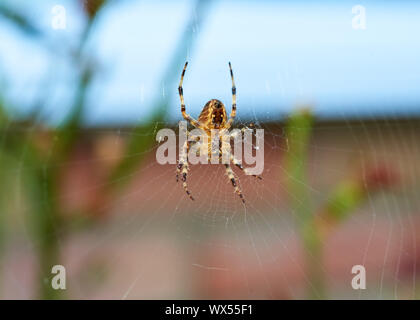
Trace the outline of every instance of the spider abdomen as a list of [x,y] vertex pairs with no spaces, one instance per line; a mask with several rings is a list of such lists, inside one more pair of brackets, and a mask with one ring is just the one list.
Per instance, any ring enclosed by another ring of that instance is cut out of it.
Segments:
[[213,129],[223,129],[226,124],[226,111],[225,107],[222,102],[216,99],[212,99],[206,103],[198,119],[198,120],[205,128],[210,130]]

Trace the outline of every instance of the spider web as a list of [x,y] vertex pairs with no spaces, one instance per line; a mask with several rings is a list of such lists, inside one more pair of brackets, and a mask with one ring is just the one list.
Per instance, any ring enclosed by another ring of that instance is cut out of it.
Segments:
[[[246,200],[245,206],[235,193],[222,165],[191,165],[188,177],[189,188],[196,200],[191,201],[175,178],[176,165],[159,165],[154,158],[159,142],[154,144],[147,154],[142,166],[125,178],[133,181],[111,204],[100,209],[109,215],[92,230],[82,231],[71,236],[61,245],[66,267],[69,273],[69,293],[72,297],[89,298],[302,298],[309,287],[316,286],[306,273],[302,248],[302,236],[297,228],[300,218],[290,204],[291,200],[301,201],[288,190],[286,181],[289,174],[284,163],[293,137],[286,138],[283,122],[260,123],[257,118],[252,121],[265,130],[265,156],[263,180],[258,180],[233,167],[234,172]],[[329,298],[412,298],[416,296],[417,211],[419,203],[416,194],[419,173],[416,162],[420,155],[418,144],[418,126],[416,122],[395,119],[362,121],[343,118],[342,121],[316,123],[309,148],[308,166],[309,178],[307,182],[301,181],[314,204],[314,214],[340,180],[347,178],[355,166],[351,163],[361,163],[360,174],[364,178],[370,166],[390,165],[399,177],[399,185],[391,190],[367,191],[367,198],[324,242],[325,255],[322,264]],[[351,285],[351,267],[361,264],[367,268],[367,290],[352,290]],[[115,143],[131,136],[131,131],[122,129],[99,130],[98,135],[112,135]],[[36,242],[19,248],[10,261],[21,261],[25,255],[31,255],[37,246]],[[88,161],[63,163],[62,166],[98,165],[110,159],[97,157]],[[20,288],[25,284],[6,266],[6,279]],[[101,273],[105,280],[93,280],[83,269]],[[77,192],[63,196],[69,201],[77,201],[81,193]],[[103,187],[95,184],[78,190],[83,193]],[[249,122],[238,119],[234,127],[245,127]],[[15,290],[11,295],[23,296]],[[155,130],[149,135],[157,136]],[[164,123],[169,127],[174,123]]]
[[[246,201],[244,205],[235,193],[222,165],[191,165],[188,177],[189,188],[196,200],[191,201],[175,178],[176,165],[160,165],[154,160],[158,142],[145,152],[146,156],[142,166],[125,178],[133,181],[110,205],[100,208],[108,217],[93,229],[72,235],[61,244],[66,267],[69,271],[69,293],[72,297],[87,298],[303,298],[308,288],[316,286],[306,272],[302,247],[302,236],[298,231],[299,217],[291,205],[291,200],[301,201],[288,189],[286,181],[289,176],[284,161],[294,137],[286,138],[284,122],[264,123],[252,118],[257,127],[265,129],[265,162],[262,182],[232,166]],[[356,168],[364,180],[370,167],[390,165],[399,177],[398,186],[390,190],[367,191],[367,199],[324,241],[325,257],[321,264],[330,298],[412,298],[416,297],[417,211],[419,203],[416,194],[419,172],[415,162],[419,157],[417,122],[397,119],[379,120],[350,120],[344,117],[340,121],[330,122],[323,121],[316,124],[309,148],[308,167],[309,181],[300,181],[313,202],[314,214],[337,184]],[[351,266],[360,264],[366,267],[368,281],[366,290],[351,289]],[[111,135],[117,144],[132,135],[131,130],[119,129],[98,130],[98,135]],[[33,254],[38,244],[33,242],[20,247],[9,260],[21,262],[24,256]],[[96,157],[92,159],[60,164],[66,167],[86,165],[97,165],[110,160],[105,157]],[[10,273],[6,263],[6,280],[19,288],[25,285],[15,272]],[[68,201],[79,201],[80,191],[63,195]],[[82,187],[81,193],[101,188],[101,183]],[[251,123],[237,118],[234,127],[240,128]],[[102,274],[105,280],[98,280],[83,269]],[[12,295],[23,296],[27,295],[12,290]],[[26,168],[21,168],[11,175],[18,175]],[[160,124],[171,128],[173,122]],[[155,137],[155,130],[148,134]]]
[[[282,123],[258,124],[265,129],[265,167],[261,182],[234,169],[246,201],[244,206],[233,189],[222,165],[192,165],[188,178],[189,187],[196,200],[192,201],[187,197],[180,183],[175,183],[175,165],[158,165],[153,157],[158,144],[152,148],[144,166],[137,171],[134,184],[116,200],[112,207],[103,209],[115,211],[110,221],[85,248],[76,250],[84,258],[104,252],[114,262],[110,268],[116,275],[110,279],[109,289],[98,296],[120,298],[300,298],[305,296],[306,288],[316,286],[305,272],[301,244],[301,236],[297,230],[298,216],[290,204],[290,199],[296,197],[286,187],[284,177],[288,175],[282,159],[289,151]],[[403,125],[396,121],[373,121],[368,125],[362,121],[349,121],[345,119],[337,124],[321,123],[316,127],[308,163],[310,182],[302,182],[318,208],[337,182],[346,177],[356,154],[362,161],[362,172],[370,166],[389,164],[402,176],[403,183],[393,191],[368,192],[367,200],[325,241],[326,261],[322,263],[330,297],[363,298],[411,298],[415,296],[416,272],[416,211],[418,201],[415,195],[417,169],[412,161],[419,151],[415,143],[418,132],[414,123]],[[351,289],[351,267],[358,264],[366,266],[368,277],[368,290],[360,291]],[[345,131],[341,143],[331,143],[331,133]],[[119,129],[118,135],[131,135]],[[250,122],[238,123],[239,128]],[[136,256],[127,261],[127,256]]]
[[[158,201],[164,193],[168,199],[161,204],[169,206],[169,223],[177,235],[193,253],[186,258],[193,274],[198,274],[198,284],[204,292],[204,297],[236,297],[281,298],[299,298],[304,288],[313,285],[305,272],[299,250],[300,235],[296,232],[296,212],[287,204],[293,196],[284,184],[284,176],[288,175],[281,160],[281,155],[288,152],[288,142],[284,136],[282,126],[276,125],[266,126],[265,167],[262,182],[236,171],[236,176],[246,198],[246,205],[242,204],[234,193],[222,166],[192,166],[188,179],[190,189],[197,201],[192,202],[185,195],[180,185],[173,183],[173,179],[162,183],[161,178],[173,176],[173,165],[160,168],[162,175],[155,183],[163,185],[156,195]],[[413,177],[416,168],[411,165],[406,166],[407,158],[419,150],[408,142],[415,141],[415,127],[403,127],[399,123],[374,121],[368,126],[362,121],[352,123],[344,119],[345,126],[319,125],[316,133],[321,136],[338,129],[346,132],[350,142],[341,146],[316,140],[311,146],[309,165],[311,176],[310,182],[303,183],[318,207],[335,184],[334,178],[338,180],[346,177],[347,171],[352,169],[347,162],[354,159],[354,153],[363,160],[362,171],[369,166],[378,166],[389,163],[404,176],[404,183],[395,191],[368,192],[367,201],[354,213],[325,245],[330,252],[333,266],[323,266],[328,286],[338,291],[332,296],[359,297],[386,297],[415,296],[415,271],[407,282],[405,272],[416,269],[416,260],[408,258],[406,252],[414,253],[416,249],[415,217],[411,217],[419,204],[413,194],[416,183]],[[357,264],[366,265],[369,271],[370,290],[362,292],[350,289],[351,267]],[[350,235],[359,231],[361,239],[352,249],[352,254],[340,256],[339,252],[355,241]],[[325,168],[325,157],[340,159]],[[332,175],[331,180],[323,181],[323,175]],[[387,150],[396,148],[396,152],[390,155]],[[402,145],[399,137],[407,137]],[[334,239],[339,243],[333,246]],[[377,258],[381,263],[374,263]]]

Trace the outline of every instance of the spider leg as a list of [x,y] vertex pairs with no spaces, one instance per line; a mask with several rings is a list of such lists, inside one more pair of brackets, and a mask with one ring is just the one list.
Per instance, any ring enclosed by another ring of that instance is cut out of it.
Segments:
[[229,64],[230,72],[232,83],[232,109],[229,120],[227,121],[226,126],[227,130],[231,126],[236,116],[236,89],[233,73],[230,61]]
[[182,83],[183,85],[183,80],[188,63],[189,62],[186,62],[182,72],[180,81],[178,89],[179,94],[181,103],[181,111],[184,118],[186,120],[192,125],[197,128],[201,128],[202,127],[198,121],[194,119],[188,114],[186,112],[185,102],[184,101],[183,90]]
[[180,177],[181,171],[183,166],[181,162],[178,162],[177,166],[176,175],[176,182],[180,181],[179,180],[179,175]]
[[245,200],[241,191],[238,186],[235,178],[234,175],[233,171],[230,165],[229,164],[225,164],[226,172],[227,175],[230,180],[235,191],[241,199],[244,204],[245,202]]
[[[233,154],[230,154],[230,159],[234,165],[244,172],[247,175],[251,175],[259,179],[260,180],[262,180],[262,177],[257,175],[251,174],[249,173],[249,169],[243,167],[241,161],[236,158],[235,158]],[[244,127],[239,131],[235,131],[230,134],[230,138],[231,138],[235,139],[239,133],[240,131],[242,135],[246,130],[249,130],[249,128]]]
[[[191,141],[186,140],[183,146],[183,150],[178,164],[177,167],[176,179],[177,183],[180,175],[181,177],[181,182],[182,180],[184,190],[191,200],[194,200],[193,195],[192,197],[191,193],[188,188],[187,182],[187,178],[189,169],[188,160],[188,151],[190,147],[190,144],[196,142],[195,140]],[[195,137],[192,139],[197,139],[200,137]]]
[[233,139],[237,138],[237,137],[240,131],[241,134],[242,136],[246,130],[250,130],[248,129],[250,128],[244,127],[239,130],[241,131],[236,130],[232,131],[230,134],[230,138],[234,138]]
[[190,135],[191,138],[189,138],[194,140],[186,140],[183,146],[182,153],[180,156],[180,160],[178,162],[176,173],[176,182],[178,182],[179,178],[180,175],[183,167],[183,163],[186,163],[188,167],[187,159],[190,146],[193,142],[194,143],[198,142],[200,138],[199,136]]
[[180,158],[177,165],[176,176],[176,182],[180,181],[179,180],[179,177],[183,168],[185,163],[188,165],[187,160],[187,156],[189,148],[189,142],[187,139],[184,143],[182,150],[182,152],[179,156]]
[[262,177],[257,175],[251,174],[250,174],[248,169],[243,167],[241,162],[232,155],[231,154],[230,158],[233,164],[241,170],[247,175],[253,175],[251,176],[258,178],[256,179],[262,180]]
[[192,201],[193,200],[194,200],[193,196],[192,196],[190,191],[188,190],[187,181],[187,177],[189,169],[188,164],[189,163],[185,163],[182,168],[182,175],[181,179],[183,183],[183,187],[186,193]]

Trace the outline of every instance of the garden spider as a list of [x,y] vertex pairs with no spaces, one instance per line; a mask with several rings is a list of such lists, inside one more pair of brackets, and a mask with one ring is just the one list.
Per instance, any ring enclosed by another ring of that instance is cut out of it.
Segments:
[[[223,103],[217,99],[213,99],[207,102],[200,113],[198,120],[193,119],[186,111],[183,94],[183,80],[188,63],[186,62],[182,72],[178,89],[181,103],[181,111],[184,118],[189,123],[196,128],[201,129],[208,137],[208,150],[210,154],[212,148],[211,131],[215,129],[219,130],[219,135],[220,141],[226,141],[224,138],[230,139],[235,136],[235,133],[229,134],[229,130],[236,116],[236,89],[230,61],[229,64],[230,72],[232,83],[232,110],[228,121],[225,107]],[[199,136],[191,136],[184,143],[177,167],[176,179],[177,183],[180,175],[183,183],[183,188],[192,201],[194,199],[187,187],[187,177],[189,169],[188,162],[188,153],[191,143],[198,142]],[[238,194],[244,204],[246,202],[235,178],[234,173],[229,163],[224,163],[226,173],[230,180],[234,188],[234,192]],[[223,144],[217,147],[219,154],[219,162],[222,151],[228,151],[229,159],[232,163],[247,174],[247,169],[242,166],[241,162],[232,155],[229,150],[223,150]],[[257,178],[262,179],[260,176],[252,175]],[[230,148],[230,142],[227,147]]]

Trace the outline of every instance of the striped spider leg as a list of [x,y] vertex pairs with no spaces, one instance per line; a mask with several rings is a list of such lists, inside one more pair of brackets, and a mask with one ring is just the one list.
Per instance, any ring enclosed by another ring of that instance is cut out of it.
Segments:
[[[249,169],[243,167],[242,162],[238,159],[232,154],[230,154],[230,159],[234,165],[244,172],[247,175],[251,175],[256,178],[260,180],[262,180],[262,177],[258,175],[252,174],[249,171]],[[231,133],[230,136],[231,139],[236,139],[239,133],[242,137],[245,131],[250,130],[248,127],[245,127],[240,130],[236,130]]]
[[[234,173],[230,165],[231,162],[247,174],[248,170],[242,166],[240,161],[230,154],[230,140],[232,137],[228,131],[232,125],[236,115],[236,88],[231,64],[229,61],[229,66],[232,85],[232,109],[229,119],[227,119],[226,109],[222,102],[216,99],[213,99],[207,102],[200,113],[198,120],[196,120],[186,113],[186,109],[184,99],[182,85],[188,62],[186,62],[182,72],[178,89],[181,105],[181,112],[184,119],[194,127],[202,130],[207,135],[208,141],[208,156],[212,151],[212,146],[213,142],[211,138],[211,134],[212,130],[218,130],[219,137],[222,141],[226,140],[229,142],[218,146],[219,154],[223,155],[224,152],[229,152],[229,157],[223,161],[225,166],[226,172],[233,186],[235,191],[244,203],[244,198],[235,178]],[[189,169],[188,162],[188,152],[192,143],[197,143],[200,137],[196,136],[190,136],[190,138],[184,143],[177,168],[176,180],[178,181],[180,175],[183,183],[183,188],[190,199],[194,200],[187,186],[187,177]],[[260,177],[256,176],[257,178],[261,179]]]
[[176,180],[178,183],[179,177],[180,176],[181,176],[181,180],[183,184],[183,187],[186,193],[190,198],[192,200],[194,200],[193,195],[192,197],[191,193],[188,188],[187,182],[187,178],[189,169],[188,160],[188,153],[190,148],[193,143],[197,143],[201,137],[197,136],[190,136],[189,140],[187,139],[184,143],[181,154],[179,156],[179,161],[177,167]]

